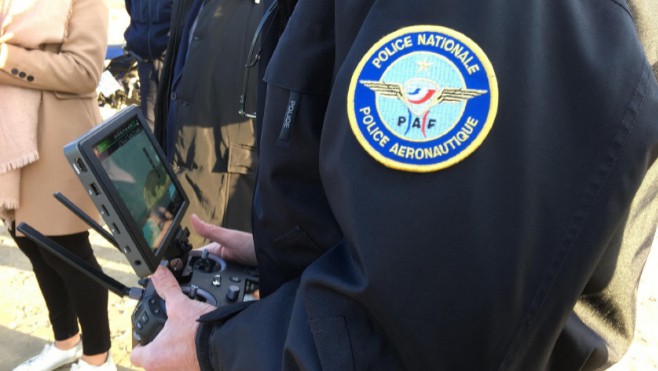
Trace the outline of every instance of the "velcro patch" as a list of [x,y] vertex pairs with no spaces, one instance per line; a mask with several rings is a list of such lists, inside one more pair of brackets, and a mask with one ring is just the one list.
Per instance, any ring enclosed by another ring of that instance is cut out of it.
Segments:
[[498,86],[493,67],[485,54],[476,43],[466,36],[454,30],[439,26],[423,25],[403,28],[382,38],[364,55],[353,74],[347,98],[348,114],[352,130],[362,147],[375,159],[390,168],[415,172],[430,172],[450,167],[467,157],[479,147],[492,128],[498,105]]

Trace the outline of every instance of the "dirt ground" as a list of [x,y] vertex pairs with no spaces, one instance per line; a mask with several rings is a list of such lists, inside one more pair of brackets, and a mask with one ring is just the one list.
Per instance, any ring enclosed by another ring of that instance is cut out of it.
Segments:
[[[9,370],[24,360],[38,353],[47,343],[52,341],[52,335],[44,303],[31,270],[29,262],[16,247],[0,222],[0,304],[0,346],[0,371]],[[639,289],[638,315],[635,339],[629,351],[621,362],[610,370],[617,371],[635,371],[658,370],[658,317],[658,244],[654,242],[654,247],[645,269]],[[110,293],[109,307],[112,342],[112,356],[121,371],[139,370],[130,364],[129,357],[132,342],[131,338],[130,317],[136,301],[126,298],[122,298]],[[92,245],[101,265],[106,273],[128,286],[136,286],[136,277],[122,254],[112,247],[97,234],[92,232]],[[111,8],[110,44],[119,44],[123,42],[122,34],[128,22],[124,7],[124,0],[105,0]]]

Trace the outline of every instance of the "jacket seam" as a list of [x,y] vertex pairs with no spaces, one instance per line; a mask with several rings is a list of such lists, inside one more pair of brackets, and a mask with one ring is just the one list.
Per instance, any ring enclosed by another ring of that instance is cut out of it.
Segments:
[[549,269],[544,275],[538,291],[534,296],[519,328],[511,343],[508,351],[499,366],[499,370],[507,370],[517,354],[524,337],[534,325],[535,320],[542,310],[558,276],[577,240],[586,222],[591,217],[591,210],[598,200],[602,189],[606,183],[612,169],[617,162],[619,154],[626,143],[637,123],[637,117],[642,108],[645,99],[649,81],[650,71],[646,65],[643,70],[632,97],[628,105],[620,126],[603,154],[603,159],[599,161],[598,169],[590,178],[588,187],[581,199],[580,206],[574,212],[560,247],[554,255],[554,260]]

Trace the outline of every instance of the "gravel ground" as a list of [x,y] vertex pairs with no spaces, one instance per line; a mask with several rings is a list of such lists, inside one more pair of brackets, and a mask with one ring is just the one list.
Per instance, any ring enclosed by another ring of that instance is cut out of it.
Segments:
[[[52,335],[44,303],[31,270],[29,263],[16,247],[3,226],[0,225],[0,302],[6,303],[0,307],[0,370],[10,370],[17,364],[40,351],[46,343],[52,341]],[[619,371],[635,371],[658,370],[658,324],[655,320],[658,316],[658,287],[655,283],[658,279],[658,243],[654,243],[654,248],[647,263],[639,288],[638,317],[635,340],[623,360],[610,370]],[[120,371],[139,370],[130,364],[129,355],[132,344],[131,336],[130,317],[135,304],[133,300],[119,297],[110,293],[109,311],[113,346],[110,352]],[[96,234],[92,232],[92,245],[101,265],[106,273],[128,286],[136,286],[136,277],[122,255]],[[110,37],[109,44],[123,44],[122,34],[128,22],[124,7],[124,0],[105,0],[111,8]]]

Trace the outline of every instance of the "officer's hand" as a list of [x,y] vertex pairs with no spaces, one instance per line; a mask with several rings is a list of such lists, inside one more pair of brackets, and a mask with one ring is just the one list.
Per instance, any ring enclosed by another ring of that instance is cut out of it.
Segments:
[[197,319],[203,314],[211,311],[216,308],[200,301],[192,300],[183,294],[175,278],[168,269],[160,266],[151,277],[151,279],[158,294],[165,301],[168,318],[162,330],[151,343],[144,346],[136,346],[131,353],[131,362],[136,366],[149,370],[196,370],[200,368],[196,354],[195,337],[198,326]]
[[256,266],[257,264],[253,239],[253,235],[249,233],[217,226],[204,222],[196,215],[192,213],[190,220],[193,228],[199,235],[213,242],[203,247],[211,253],[225,260],[239,263],[249,266]]

